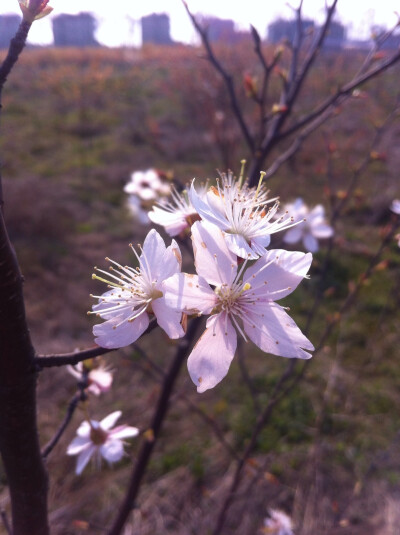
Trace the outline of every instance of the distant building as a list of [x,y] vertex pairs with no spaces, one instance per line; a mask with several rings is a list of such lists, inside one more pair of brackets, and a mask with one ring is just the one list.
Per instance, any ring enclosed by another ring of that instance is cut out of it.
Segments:
[[94,34],[96,27],[96,21],[93,15],[89,13],[81,13],[76,15],[62,14],[52,19],[54,41],[54,45],[58,47],[65,47],[69,46],[82,47],[91,47],[98,46],[98,43],[95,38]]
[[0,48],[8,48],[10,41],[14,36],[19,26],[21,19],[18,15],[14,15],[10,14],[11,15],[0,15]]
[[[279,19],[271,23],[268,27],[268,40],[273,43],[278,43],[284,40],[288,40],[290,43],[294,43],[297,37],[298,29],[298,25],[296,20],[291,20]],[[305,35],[313,30],[314,30],[315,24],[313,20],[303,19],[302,22],[302,33]]]
[[142,44],[146,44],[150,43],[162,45],[171,45],[173,42],[170,36],[170,23],[169,16],[165,14],[154,14],[156,13],[141,18],[142,36]]
[[346,28],[340,23],[332,21],[330,25],[324,41],[323,47],[324,49],[337,50],[343,48],[346,40]]
[[251,39],[250,32],[236,31],[234,21],[227,19],[221,19],[214,17],[202,17],[202,25],[207,31],[208,38],[210,42],[216,43],[216,42],[232,44]]

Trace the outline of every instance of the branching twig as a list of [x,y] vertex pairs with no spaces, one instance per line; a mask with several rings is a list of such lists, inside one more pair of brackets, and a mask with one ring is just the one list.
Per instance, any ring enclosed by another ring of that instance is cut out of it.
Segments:
[[130,483],[122,505],[110,531],[108,535],[120,535],[129,515],[135,504],[142,480],[144,476],[155,445],[159,437],[162,425],[167,413],[170,398],[177,378],[183,363],[187,356],[197,329],[201,321],[201,318],[195,318],[190,323],[186,337],[180,341],[175,357],[165,377],[159,399],[148,431],[144,434],[145,438],[137,458],[131,477]]
[[[226,450],[229,455],[235,460],[239,460],[239,456],[229,443],[225,438],[223,433],[215,421],[215,420],[199,407],[186,395],[182,392],[177,392],[176,396],[186,404],[192,412],[196,413],[212,430],[220,443]],[[145,351],[136,344],[134,344],[134,348],[141,356],[145,360],[150,364],[159,378],[164,379],[165,377],[165,373],[162,368],[155,363],[147,354]]]
[[240,106],[237,97],[232,76],[227,72],[215,55],[208,38],[207,32],[198,22],[195,16],[190,11],[186,2],[182,0],[186,10],[192,22],[202,41],[203,45],[206,50],[209,60],[214,67],[224,80],[230,100],[232,110],[239,124],[243,136],[251,152],[253,152],[255,148],[255,143],[253,138],[247,125]]
[[[43,355],[35,357],[34,362],[39,369],[52,367],[56,367],[68,365],[74,365],[82,361],[106,354],[116,350],[117,349],[112,349],[95,346],[95,347],[63,354]],[[153,319],[145,332],[142,336],[149,333],[157,327],[157,322]]]
[[39,369],[52,367],[56,367],[70,365],[74,365],[80,362],[106,354],[116,350],[95,346],[95,347],[70,353],[41,356],[35,357],[34,361]]
[[45,460],[57,444],[67,427],[70,422],[79,402],[86,400],[86,395],[82,387],[73,397],[69,403],[65,417],[59,428],[53,437],[43,449],[42,452],[42,456]]

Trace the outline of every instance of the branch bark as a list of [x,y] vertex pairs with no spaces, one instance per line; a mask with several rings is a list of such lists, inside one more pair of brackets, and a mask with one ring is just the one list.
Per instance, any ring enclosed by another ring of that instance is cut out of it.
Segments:
[[[36,412],[36,374],[34,362],[34,349],[31,342],[25,314],[23,291],[23,280],[15,253],[8,237],[2,208],[0,214],[0,405],[0,451],[8,481],[11,500],[13,535],[49,535],[47,515],[47,476],[41,456],[37,431]],[[11,41],[9,51],[0,69],[0,97],[5,82],[25,45],[27,35],[31,24],[23,20],[15,36]],[[0,204],[4,204],[2,196]]]

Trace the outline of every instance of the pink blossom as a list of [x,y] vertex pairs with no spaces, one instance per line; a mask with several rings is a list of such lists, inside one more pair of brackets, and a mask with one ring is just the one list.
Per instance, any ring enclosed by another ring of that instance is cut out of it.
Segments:
[[77,431],[77,435],[68,446],[67,451],[67,455],[78,455],[76,470],[77,475],[81,474],[91,457],[93,456],[98,467],[100,467],[102,458],[111,464],[122,459],[124,452],[123,448],[124,444],[123,439],[136,436],[139,432],[138,428],[122,425],[111,429],[121,415],[121,411],[117,411],[110,414],[99,422],[95,420],[85,421],[81,424]]
[[167,305],[175,310],[190,314],[210,314],[206,324],[206,329],[189,356],[188,363],[189,373],[199,392],[203,392],[219,383],[227,373],[236,350],[237,342],[236,328],[246,341],[250,339],[265,352],[290,358],[308,359],[312,356],[305,350],[314,350],[313,346],[282,307],[275,302],[291,293],[307,274],[313,255],[300,252],[289,252],[282,250],[270,250],[248,269],[246,260],[238,270],[237,257],[227,247],[223,232],[209,222],[195,222],[192,228],[192,236],[197,276],[183,273],[176,274],[163,283],[164,294]]
[[146,236],[140,256],[132,249],[139,262],[139,268],[123,266],[109,259],[112,265],[109,272],[97,269],[98,273],[104,274],[106,278],[95,274],[93,278],[106,282],[110,290],[99,296],[92,296],[99,299],[99,303],[93,306],[91,313],[105,320],[104,324],[94,325],[93,331],[96,343],[102,347],[111,348],[124,347],[132,343],[142,335],[149,325],[150,315],[154,314],[160,327],[165,331],[170,338],[180,338],[185,334],[181,325],[181,314],[172,310],[167,306],[162,290],[162,281],[180,271],[181,265],[181,254],[178,246],[174,240],[168,248],[159,234],[153,228]]

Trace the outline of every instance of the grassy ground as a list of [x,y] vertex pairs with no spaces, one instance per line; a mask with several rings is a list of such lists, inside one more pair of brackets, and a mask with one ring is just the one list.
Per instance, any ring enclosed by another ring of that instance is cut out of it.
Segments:
[[[91,279],[93,265],[104,266],[105,255],[124,263],[132,261],[127,243],[141,241],[148,230],[131,220],[122,188],[133,170],[155,167],[172,173],[179,182],[216,176],[216,169],[237,168],[246,152],[228,108],[225,91],[197,49],[179,48],[128,50],[26,50],[9,81],[4,95],[1,130],[1,153],[7,221],[25,279],[26,306],[33,339],[38,353],[63,352],[92,345],[89,294],[99,289]],[[399,419],[399,250],[394,242],[383,252],[386,263],[365,282],[356,304],[340,318],[337,325],[293,392],[282,401],[261,435],[223,533],[258,534],[268,507],[282,508],[293,516],[300,534],[394,534],[400,518]],[[271,193],[286,202],[299,195],[311,204],[321,202],[328,208],[341,197],[356,168],[370,152],[375,150],[342,217],[337,221],[334,253],[327,264],[322,289],[323,300],[308,335],[315,344],[379,246],[383,227],[392,219],[388,207],[393,197],[400,195],[398,181],[400,128],[397,114],[384,132],[378,147],[371,144],[375,133],[396,104],[398,68],[366,87],[366,98],[354,99],[304,145],[303,149],[270,180]],[[138,534],[209,533],[233,473],[233,461],[207,424],[186,401],[176,397],[133,517]],[[74,462],[64,451],[84,415],[78,411],[72,425],[49,460],[51,522],[57,535],[85,533],[85,525],[75,521],[91,522],[90,533],[108,524],[121,500],[139,440],[130,445],[127,458],[113,469],[88,470],[80,477],[74,476]],[[287,361],[246,347],[244,362],[253,386],[250,393],[236,357],[228,376],[216,389],[199,396],[184,369],[177,390],[215,421],[227,441],[239,452],[249,439],[259,408],[264,406]],[[123,410],[123,422],[146,429],[159,389],[150,365],[129,347],[106,357],[116,372],[113,391],[91,404],[95,419],[117,409]],[[39,383],[39,415],[42,443],[51,437],[75,388],[74,381],[65,370],[42,371]],[[296,113],[301,114],[355,71],[361,58],[356,54],[347,58],[324,56],[300,98]],[[315,256],[310,279],[285,301],[298,324],[304,328],[315,296],[321,293],[319,277],[325,263],[324,249]],[[156,339],[145,338],[140,345],[165,370],[175,345],[158,332]],[[258,75],[248,49],[219,51],[241,81],[244,72]],[[240,98],[249,117],[254,112],[243,88]],[[280,81],[277,76],[272,85],[275,92]],[[0,467],[0,485],[6,483]],[[7,503],[5,488],[0,503]]]

